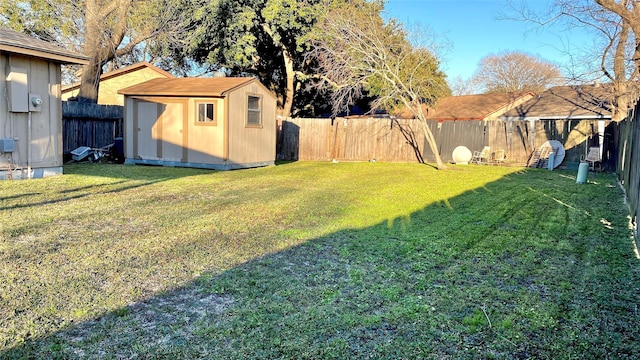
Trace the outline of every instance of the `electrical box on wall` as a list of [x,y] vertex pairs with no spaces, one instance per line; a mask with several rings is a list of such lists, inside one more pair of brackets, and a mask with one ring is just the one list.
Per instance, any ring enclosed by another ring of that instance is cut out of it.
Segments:
[[0,138],[0,153],[10,153],[14,152],[14,140],[10,138]]
[[41,96],[37,94],[29,93],[29,111],[36,112],[40,112],[42,108],[42,104],[43,102]]
[[8,70],[8,74],[6,79],[7,83],[7,91],[9,110],[11,112],[29,112],[29,100],[27,70],[21,68],[9,67]]

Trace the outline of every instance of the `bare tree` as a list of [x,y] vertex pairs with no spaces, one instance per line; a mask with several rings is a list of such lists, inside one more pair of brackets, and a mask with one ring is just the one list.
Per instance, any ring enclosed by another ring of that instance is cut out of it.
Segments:
[[84,36],[83,53],[90,57],[90,63],[83,67],[81,82],[78,98],[93,101],[97,100],[99,81],[103,66],[108,62],[123,55],[131,53],[135,47],[146,42],[155,41],[162,42],[168,46],[175,46],[185,41],[182,37],[189,25],[189,21],[186,10],[179,1],[169,0],[154,0],[150,1],[128,0],[105,1],[101,0],[84,0]]
[[[610,0],[595,0],[605,10],[618,17],[613,35],[609,37],[609,42],[602,53],[601,68],[604,74],[613,83],[614,95],[613,103],[614,109],[613,120],[621,120],[626,118],[628,110],[634,105],[640,91],[638,84],[640,77],[640,8],[635,0],[622,0],[618,2]],[[612,71],[607,70],[606,62],[608,54],[612,54]],[[627,64],[627,58],[633,62],[631,68]],[[627,50],[630,45],[631,51]]]
[[511,13],[516,15],[510,19],[533,22],[542,28],[552,24],[562,25],[567,29],[579,29],[593,34],[593,47],[578,49],[565,49],[572,61],[567,72],[570,81],[580,83],[591,83],[604,78],[612,83],[610,100],[612,107],[612,118],[617,121],[626,118],[628,111],[634,104],[639,94],[638,80],[640,80],[638,69],[640,65],[640,44],[637,36],[640,29],[640,11],[636,6],[638,0],[623,0],[619,1],[605,0],[555,0],[546,13],[537,13],[528,9],[526,1],[509,2]]
[[437,99],[450,93],[444,73],[439,69],[439,62],[428,49],[412,46],[407,39],[406,33],[396,21],[385,22],[380,16],[381,4],[364,2],[358,5],[352,4],[331,10],[318,25],[320,35],[315,41],[310,57],[319,64],[318,72],[333,89],[332,100],[335,114],[362,97],[365,92],[376,97],[372,108],[399,109],[409,109],[419,121],[439,169],[446,168],[440,156],[435,138],[427,123],[425,105],[434,106]]
[[36,0],[22,1],[18,7],[12,0],[0,0],[0,22],[13,28],[46,40],[58,42],[70,49],[81,52],[90,59],[90,63],[84,66],[82,70],[79,98],[89,101],[97,101],[99,79],[105,64],[124,55],[132,53],[136,47],[142,44],[148,45],[152,43],[175,47],[184,45],[186,41],[183,36],[190,23],[189,2],[181,0],[91,0],[72,1],[66,0]]
[[475,94],[481,92],[478,85],[473,77],[465,79],[460,76],[458,76],[449,81],[449,85],[451,89],[454,96],[458,96]]
[[515,92],[524,91],[541,92],[551,86],[559,84],[562,77],[560,70],[557,66],[539,57],[521,52],[503,52],[505,53],[494,55],[489,55],[481,59],[476,72],[473,78],[475,83],[479,84],[487,93],[498,92]]

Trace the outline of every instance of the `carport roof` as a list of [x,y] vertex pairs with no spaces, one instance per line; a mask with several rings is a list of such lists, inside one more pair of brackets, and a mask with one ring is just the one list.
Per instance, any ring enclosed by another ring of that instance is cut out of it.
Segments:
[[118,90],[118,94],[131,95],[156,96],[173,96],[196,97],[219,97],[224,96],[230,91],[253,81],[258,81],[257,79],[244,77],[232,78],[160,78],[154,79],[135,85]]

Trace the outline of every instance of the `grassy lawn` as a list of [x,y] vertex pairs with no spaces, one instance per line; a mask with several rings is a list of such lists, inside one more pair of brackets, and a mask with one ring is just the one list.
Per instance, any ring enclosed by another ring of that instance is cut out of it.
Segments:
[[640,351],[640,261],[636,257],[620,188],[611,174],[590,174],[587,185],[575,185],[575,172],[470,166],[440,172],[424,165],[372,163],[299,163],[231,172],[151,167],[89,164],[66,166],[64,176],[37,180],[0,182],[0,358],[134,358],[307,359],[330,358],[539,359],[638,358]]

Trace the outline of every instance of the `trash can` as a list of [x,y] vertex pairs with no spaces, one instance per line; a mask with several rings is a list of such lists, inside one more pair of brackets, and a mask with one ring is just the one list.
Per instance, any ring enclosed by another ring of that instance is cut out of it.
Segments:
[[123,138],[121,137],[116,137],[114,140],[113,152],[112,157],[114,162],[119,163],[124,163],[124,155]]
[[555,154],[554,152],[550,152],[549,154],[547,167],[549,171],[550,170],[553,170],[555,166]]
[[578,167],[578,171],[576,183],[578,184],[582,184],[586,183],[589,169],[589,163],[585,162],[581,162]]

